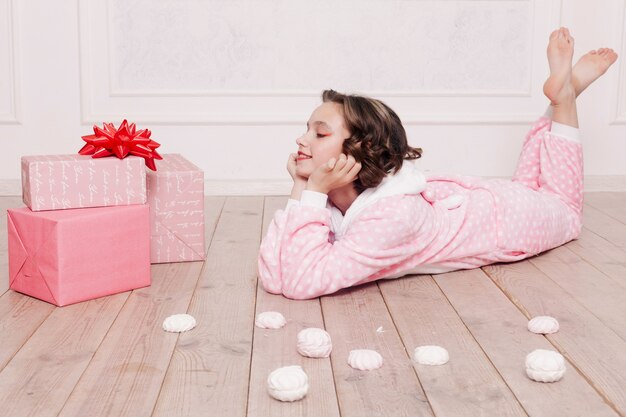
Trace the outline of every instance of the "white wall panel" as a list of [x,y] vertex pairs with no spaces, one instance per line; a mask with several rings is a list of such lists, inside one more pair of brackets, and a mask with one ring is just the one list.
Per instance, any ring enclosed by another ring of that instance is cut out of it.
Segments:
[[213,0],[72,0],[38,1],[0,0],[0,173],[0,194],[19,193],[21,155],[73,153],[82,147],[81,135],[90,134],[92,123],[134,121],[142,128],[150,128],[163,153],[181,153],[205,170],[206,192],[224,194],[281,194],[289,192],[290,180],[284,164],[313,109],[319,104],[321,89],[331,87],[341,91],[365,93],[383,99],[402,116],[411,144],[425,149],[418,166],[428,171],[504,177],[512,175],[528,124],[546,109],[541,87],[548,73],[545,51],[549,32],[561,24],[570,27],[576,39],[575,59],[591,49],[611,47],[621,52],[617,64],[577,101],[584,145],[586,189],[626,189],[626,19],[625,0],[590,2],[579,0]]
[[626,66],[623,61],[626,57],[626,6],[623,1],[620,9],[616,15],[618,17],[618,21],[616,25],[616,47],[620,54],[621,58],[617,63],[618,82],[617,84],[615,106],[615,118],[614,123],[621,124],[626,124]]
[[140,122],[174,124],[300,124],[317,101],[321,90],[330,87],[340,91],[356,91],[382,98],[398,111],[405,123],[516,123],[532,120],[538,102],[543,100],[538,84],[545,76],[545,63],[533,58],[538,45],[544,45],[546,35],[559,21],[560,1],[394,1],[372,0],[331,1],[211,0],[183,2],[173,0],[99,1],[81,1],[80,23],[82,75],[83,121],[94,122],[109,118],[130,117]]
[[250,0],[181,2],[176,0],[143,0],[130,3],[123,0],[110,0],[108,12],[108,37],[104,40],[109,44],[112,93],[126,95],[145,95],[165,90],[178,94],[219,94],[237,91],[242,94],[264,91],[274,93],[307,90],[313,94],[330,85],[346,90],[354,90],[419,93],[445,91],[529,94],[530,36],[532,29],[532,4],[527,1],[489,3],[469,2],[353,0],[349,1],[317,0],[262,1]]
[[16,14],[12,12],[15,6],[11,0],[0,0],[0,124],[8,124],[17,123],[19,110],[18,105],[18,95],[17,60],[16,39],[14,27],[16,26]]

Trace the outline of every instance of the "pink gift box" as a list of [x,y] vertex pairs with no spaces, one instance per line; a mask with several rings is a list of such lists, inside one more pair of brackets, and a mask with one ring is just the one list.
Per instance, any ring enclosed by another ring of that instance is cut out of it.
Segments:
[[14,290],[60,306],[71,304],[150,285],[150,242],[149,208],[146,204],[125,206],[33,212],[27,207],[7,210],[9,269],[10,288]]
[[34,211],[123,205],[146,204],[146,185],[144,159],[136,156],[129,156],[123,159],[113,157],[99,158],[95,159],[86,155],[43,155],[39,156],[22,156],[22,178],[23,202]]
[[150,208],[151,226],[151,263],[157,263],[176,262],[201,260],[205,259],[204,224],[204,173],[200,169],[178,154],[165,154],[162,161],[157,161],[157,171],[147,171],[147,197]]

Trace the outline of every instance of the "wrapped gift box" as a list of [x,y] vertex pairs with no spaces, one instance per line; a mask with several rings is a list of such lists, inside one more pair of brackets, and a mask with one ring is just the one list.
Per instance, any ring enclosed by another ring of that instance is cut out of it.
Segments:
[[45,155],[43,156],[24,156],[21,161],[23,198],[24,203],[34,211],[139,204],[146,204],[146,178],[143,158],[132,156],[121,159],[111,157],[95,159],[85,155]]
[[149,208],[146,204],[125,206],[33,212],[27,207],[7,210],[9,269],[10,288],[14,290],[60,306],[79,302],[150,285],[150,237]]
[[147,171],[147,199],[150,207],[151,227],[151,263],[175,262],[201,260],[205,259],[204,224],[204,173],[200,169],[178,154],[166,154],[157,165],[157,171]]

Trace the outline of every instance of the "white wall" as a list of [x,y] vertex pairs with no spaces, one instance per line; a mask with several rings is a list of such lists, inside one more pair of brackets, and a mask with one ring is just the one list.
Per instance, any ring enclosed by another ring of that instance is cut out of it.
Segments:
[[615,48],[623,57],[605,76],[579,99],[579,115],[585,143],[585,169],[587,190],[626,190],[626,41],[624,0],[593,2],[581,0],[445,0],[108,0],[0,0],[0,194],[19,194],[20,155],[78,152],[93,123],[133,121],[141,128],[150,128],[163,153],[181,153],[205,170],[208,194],[286,194],[290,188],[285,162],[324,88],[368,94],[382,99],[398,112],[406,126],[411,143],[426,150],[420,164],[424,170],[504,177],[512,175],[527,124],[546,109],[541,88],[547,74],[545,47],[550,30],[562,24],[570,27],[576,39],[576,58],[589,50],[604,46]]

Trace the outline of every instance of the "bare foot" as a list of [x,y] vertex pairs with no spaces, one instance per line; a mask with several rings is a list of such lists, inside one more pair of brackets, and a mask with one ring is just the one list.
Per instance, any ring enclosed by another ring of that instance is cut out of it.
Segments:
[[567,28],[561,28],[554,31],[550,36],[547,52],[550,70],[550,75],[544,84],[544,93],[554,106],[575,101],[575,90],[572,81],[572,60],[574,44],[574,39],[571,37]]
[[593,50],[582,56],[574,66],[572,70],[572,82],[577,96],[589,86],[594,81],[606,72],[609,67],[615,62],[618,56],[612,49],[606,48],[601,48],[597,50]]

